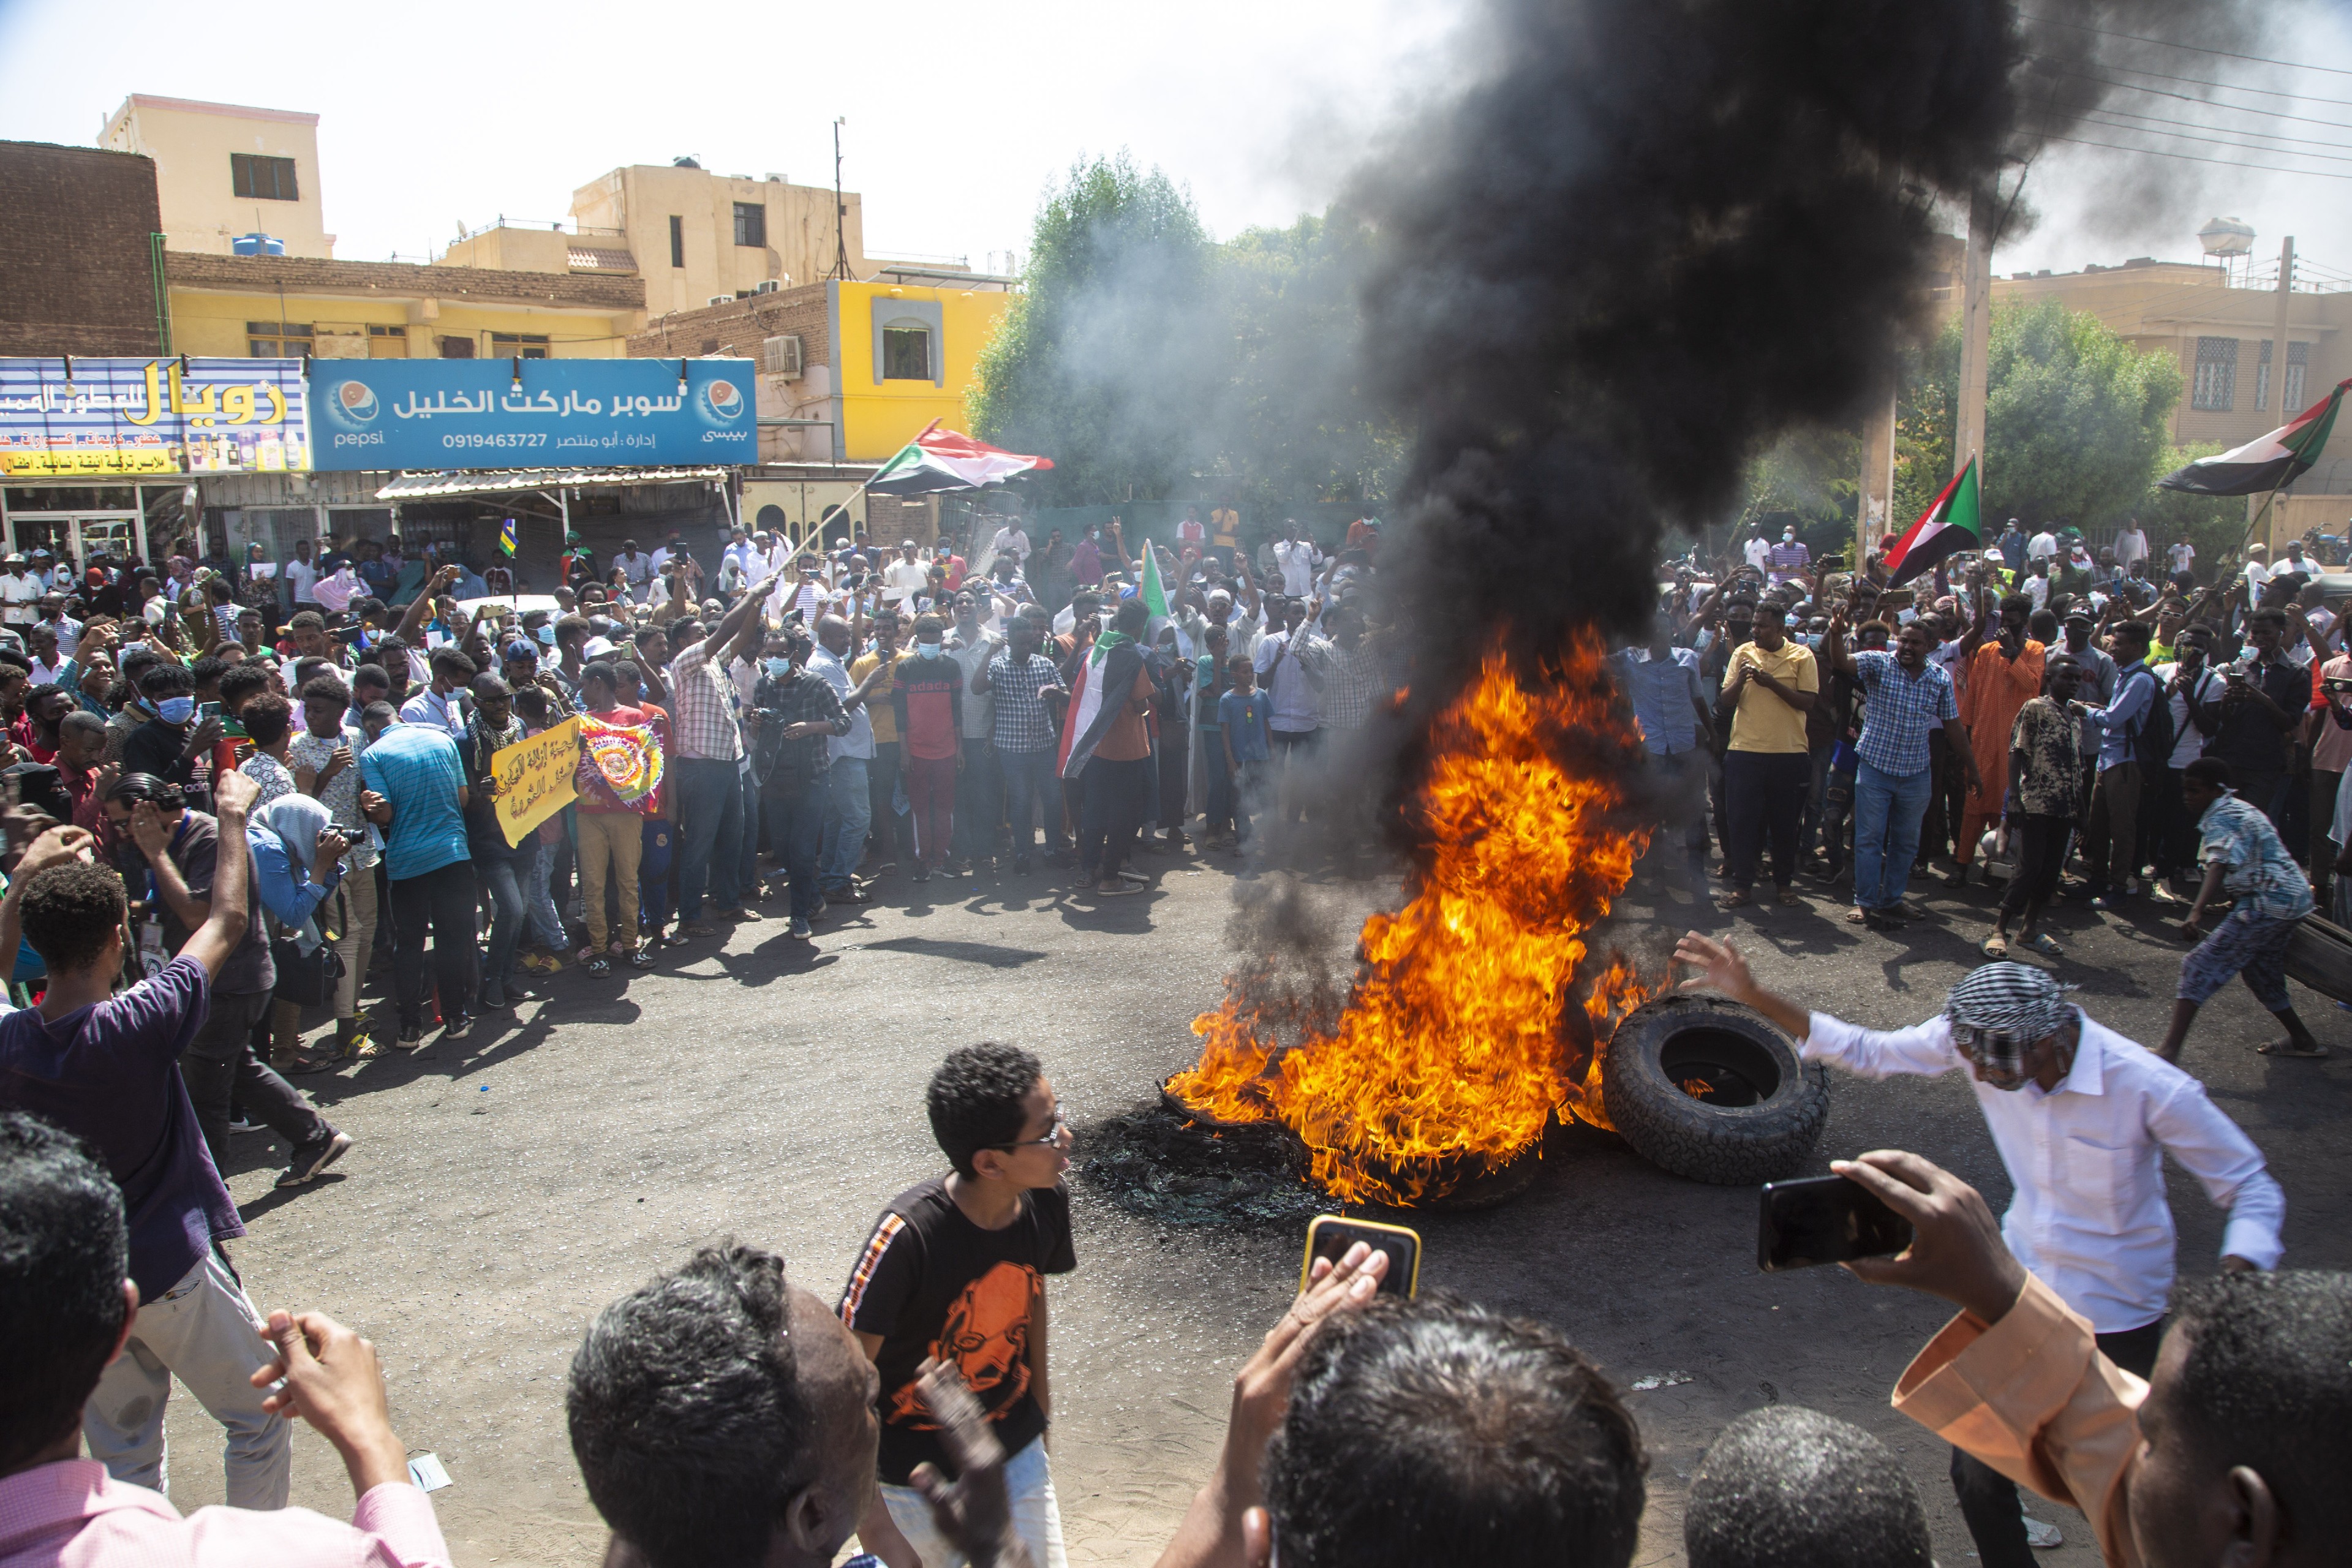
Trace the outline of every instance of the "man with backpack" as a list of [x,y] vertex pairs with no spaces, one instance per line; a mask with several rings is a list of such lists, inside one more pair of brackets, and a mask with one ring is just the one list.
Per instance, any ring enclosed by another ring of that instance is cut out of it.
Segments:
[[2117,670],[2113,697],[2105,707],[2078,706],[2087,723],[2100,734],[2096,775],[2083,837],[2083,853],[2092,908],[2104,909],[2121,898],[2138,872],[2137,829],[2143,779],[2165,766],[2173,747],[2169,707],[2158,700],[2161,688],[2146,663],[2154,629],[2145,621],[2118,622],[2113,629],[2113,649]]

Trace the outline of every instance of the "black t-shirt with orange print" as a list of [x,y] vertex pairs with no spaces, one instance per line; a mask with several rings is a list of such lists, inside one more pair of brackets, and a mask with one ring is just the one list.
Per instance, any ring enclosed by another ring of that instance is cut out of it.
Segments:
[[863,1249],[839,1305],[841,1319],[855,1332],[880,1335],[881,1431],[877,1468],[882,1481],[907,1486],[913,1468],[928,1460],[950,1476],[955,1470],[916,1387],[917,1370],[927,1357],[955,1363],[973,1390],[1009,1456],[1043,1434],[1046,1421],[1031,1391],[1030,1325],[1047,1275],[1070,1272],[1076,1266],[1066,1190],[1061,1186],[1025,1192],[1018,1216],[1003,1230],[986,1231],[961,1213],[940,1176],[909,1189],[887,1205]]

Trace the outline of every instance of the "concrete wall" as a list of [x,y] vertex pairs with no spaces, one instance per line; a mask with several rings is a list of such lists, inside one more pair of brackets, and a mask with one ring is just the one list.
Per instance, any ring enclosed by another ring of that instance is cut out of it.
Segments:
[[162,352],[150,236],[160,226],[154,165],[147,157],[115,152],[20,142],[0,142],[0,355],[147,355]]
[[[730,177],[701,169],[657,165],[635,165],[614,171],[575,190],[570,212],[583,228],[621,229],[646,285],[646,308],[654,314],[706,308],[714,296],[748,291],[771,279],[786,288],[818,281],[833,269],[835,258],[833,191],[775,180]],[[861,198],[846,193],[842,230],[854,274],[872,270],[863,250]],[[765,214],[766,243],[761,247],[735,245],[734,208],[738,202],[761,205]],[[674,215],[682,220],[683,266],[673,266],[669,220]]]
[[[225,105],[133,93],[114,113],[100,136],[100,145],[153,159],[163,227],[172,250],[231,255],[230,237],[259,230],[284,241],[289,257],[331,258],[334,237],[323,229],[315,114]],[[238,198],[233,185],[231,154],[237,153],[291,158],[296,163],[298,201]]]
[[[821,283],[655,318],[627,341],[626,351],[631,357],[674,358],[713,354],[748,357],[757,362],[757,412],[760,416],[822,420],[820,426],[766,426],[760,431],[760,454],[763,463],[831,462],[834,458],[835,385],[827,288]],[[766,371],[763,346],[770,338],[793,334],[802,338],[803,371],[797,377]]]

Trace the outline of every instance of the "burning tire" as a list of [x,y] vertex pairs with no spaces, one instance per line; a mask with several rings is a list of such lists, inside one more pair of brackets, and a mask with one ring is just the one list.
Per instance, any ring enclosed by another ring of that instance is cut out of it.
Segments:
[[1790,1175],[1802,1166],[1823,1131],[1829,1109],[1825,1075],[1818,1066],[1808,1069],[1784,1035],[1755,1011],[1726,1000],[1670,995],[1628,1014],[1611,1039],[1603,1074],[1603,1106],[1610,1120],[1634,1152],[1673,1173],[1717,1184],[1753,1184]]

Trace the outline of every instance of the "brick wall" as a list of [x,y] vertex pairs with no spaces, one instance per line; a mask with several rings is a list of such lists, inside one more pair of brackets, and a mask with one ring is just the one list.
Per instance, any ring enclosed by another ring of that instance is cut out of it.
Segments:
[[646,331],[630,336],[625,352],[629,357],[688,357],[721,353],[759,359],[764,339],[772,335],[798,334],[802,339],[805,367],[832,363],[825,285],[817,283],[690,310],[672,312],[650,321]]
[[150,237],[161,226],[153,163],[139,154],[27,142],[0,142],[0,355],[152,355],[161,351]]
[[173,285],[189,289],[221,288],[243,290],[283,289],[290,293],[315,291],[347,296],[380,293],[391,298],[436,298],[447,300],[531,302],[620,310],[642,309],[645,285],[638,278],[526,272],[461,267],[349,261],[289,257],[237,257],[173,251],[166,258],[166,275]]

